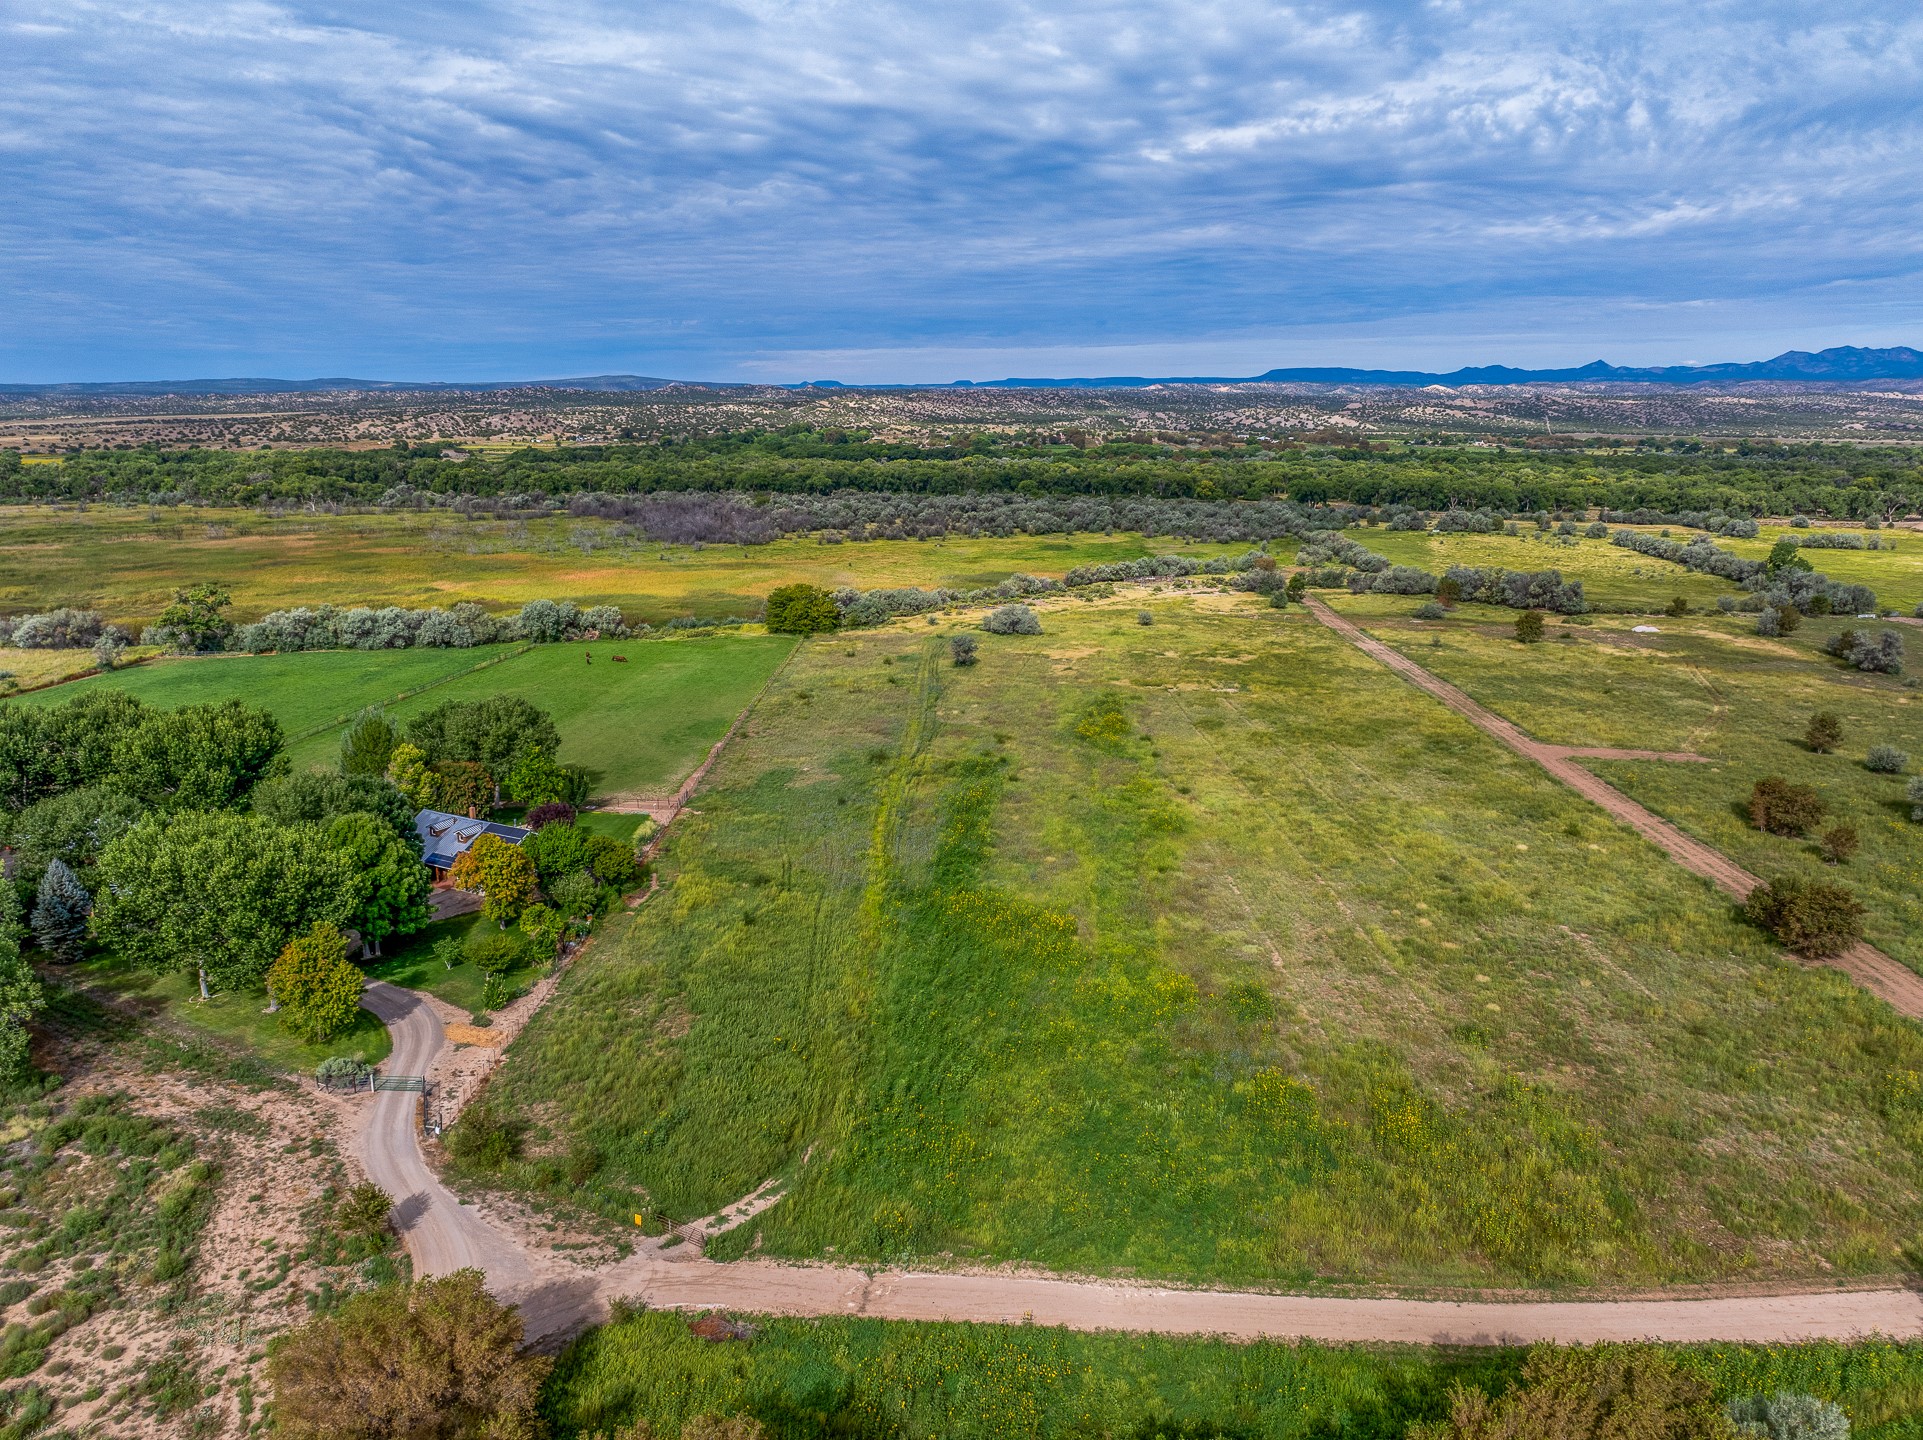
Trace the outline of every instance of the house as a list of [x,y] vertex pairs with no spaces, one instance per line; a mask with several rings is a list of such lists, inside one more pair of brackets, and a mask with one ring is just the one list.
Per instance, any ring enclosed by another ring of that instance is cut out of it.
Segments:
[[431,810],[422,810],[416,817],[415,823],[422,846],[424,863],[432,869],[436,881],[443,880],[455,861],[483,835],[492,834],[513,845],[520,845],[532,831],[525,828]]

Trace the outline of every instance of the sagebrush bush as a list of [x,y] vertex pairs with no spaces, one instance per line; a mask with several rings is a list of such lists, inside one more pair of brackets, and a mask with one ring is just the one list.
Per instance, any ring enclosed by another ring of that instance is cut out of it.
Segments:
[[978,659],[978,643],[974,636],[964,634],[952,637],[950,643],[952,661],[955,666],[966,667],[976,664]]
[[1781,777],[1767,777],[1755,782],[1748,805],[1750,817],[1757,828],[1772,834],[1791,837],[1801,836],[1823,819],[1827,811],[1826,804],[1812,787],[1794,784]]
[[1852,1426],[1846,1413],[1839,1405],[1805,1394],[1779,1392],[1768,1396],[1749,1396],[1727,1402],[1726,1413],[1739,1435],[1746,1437],[1762,1437],[1766,1440],[1850,1440]]
[[1923,822],[1923,777],[1916,777],[1910,781],[1907,790],[1907,798],[1912,805],[1911,818],[1913,822]]
[[1872,772],[1884,774],[1901,774],[1906,770],[1908,763],[1907,753],[1896,747],[1888,744],[1880,744],[1870,748],[1865,757],[1865,767]]
[[1789,948],[1812,959],[1838,955],[1862,938],[1865,909],[1849,888],[1838,884],[1807,880],[1794,876],[1782,876],[1755,889],[1744,903],[1744,915]]
[[1447,612],[1443,606],[1431,599],[1418,606],[1412,613],[1412,618],[1425,619],[1436,619],[1446,617]]
[[981,627],[991,633],[1007,635],[1033,635],[1043,633],[1039,618],[1033,609],[1026,605],[1017,603],[1002,606],[990,612],[983,620]]

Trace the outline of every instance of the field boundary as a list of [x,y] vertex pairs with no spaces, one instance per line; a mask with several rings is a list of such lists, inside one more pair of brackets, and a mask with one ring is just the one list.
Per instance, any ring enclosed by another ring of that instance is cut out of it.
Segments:
[[[1553,777],[1638,832],[1677,863],[1740,902],[1763,881],[1722,853],[1688,834],[1574,762],[1576,758],[1685,758],[1656,752],[1618,752],[1604,756],[1583,747],[1565,747],[1542,742],[1335,612],[1319,599],[1305,595],[1304,604],[1319,622],[1519,755],[1538,764]],[[1814,963],[1839,970],[1908,1018],[1923,1019],[1923,977],[1864,941],[1838,955]]]
[[[401,703],[440,686],[523,656],[537,647],[533,642],[520,645],[508,654],[494,656],[462,669],[454,671],[410,690],[405,690],[376,703],[381,706]],[[293,746],[349,724],[355,719],[355,715],[346,715],[286,738],[285,745]],[[362,708],[358,715],[376,707],[371,705]],[[284,652],[290,653],[325,653],[321,652]],[[264,652],[277,655],[283,652]]]

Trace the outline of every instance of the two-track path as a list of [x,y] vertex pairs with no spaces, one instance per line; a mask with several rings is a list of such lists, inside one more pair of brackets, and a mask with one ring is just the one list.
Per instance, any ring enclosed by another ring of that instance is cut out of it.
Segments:
[[[1322,623],[1374,659],[1412,683],[1516,753],[1539,764],[1548,773],[1641,834],[1685,868],[1708,880],[1736,900],[1742,900],[1762,881],[1711,846],[1694,839],[1575,762],[1579,759],[1624,759],[1700,761],[1703,756],[1559,746],[1539,741],[1382,641],[1376,639],[1314,597],[1304,597],[1307,608]],[[1906,1016],[1923,1019],[1923,977],[1867,943],[1858,943],[1842,954],[1822,962],[1844,972]]]
[[[690,1243],[664,1250],[659,1240],[641,1240],[629,1259],[590,1271],[551,1251],[534,1252],[446,1190],[422,1157],[415,1095],[382,1091],[369,1105],[358,1150],[370,1178],[397,1199],[396,1214],[418,1274],[444,1274],[467,1266],[481,1269],[495,1295],[519,1305],[530,1337],[553,1340],[606,1317],[611,1299],[638,1299],[657,1307],[726,1309],[767,1314],[1050,1324],[1077,1329],[1255,1338],[1306,1338],[1331,1342],[1506,1343],[1632,1340],[1782,1342],[1804,1339],[1923,1335],[1923,1294],[1904,1289],[1581,1300],[1466,1301],[1291,1295],[1168,1288],[1021,1272],[927,1272],[764,1261],[712,1262]],[[1311,598],[1307,606],[1322,623],[1649,839],[1682,864],[1740,899],[1757,878],[1573,763],[1579,758],[1701,760],[1701,756],[1544,745]],[[425,1075],[445,1038],[434,1012],[411,992],[374,983],[363,1001],[394,1033],[393,1071]],[[1832,961],[1908,1016],[1923,1016],[1923,981],[1870,946]]]

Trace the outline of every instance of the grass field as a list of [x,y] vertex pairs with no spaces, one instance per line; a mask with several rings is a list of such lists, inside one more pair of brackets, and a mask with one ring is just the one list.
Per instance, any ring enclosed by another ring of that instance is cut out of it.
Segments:
[[[464,962],[449,969],[431,955],[437,941],[450,937],[465,943],[473,936],[494,928],[494,923],[474,913],[434,923],[417,934],[389,943],[387,958],[364,966],[369,977],[406,988],[427,992],[474,1015],[480,1014],[485,977],[475,965]],[[520,967],[505,972],[505,979],[514,992],[524,991],[542,972],[534,967]]]
[[[1714,758],[1712,765],[1598,761],[1597,773],[1765,877],[1795,869],[1852,884],[1871,907],[1870,938],[1915,968],[1923,969],[1923,828],[1910,821],[1905,777],[1870,773],[1861,762],[1871,745],[1893,744],[1923,762],[1923,695],[1900,679],[1848,670],[1821,652],[1821,642],[1850,621],[1811,618],[1790,638],[1759,638],[1750,617],[1663,619],[1656,635],[1632,635],[1624,623],[1565,628],[1567,638],[1525,648],[1513,640],[1513,617],[1465,606],[1460,619],[1428,623],[1405,618],[1412,602],[1384,597],[1342,597],[1331,602],[1404,652],[1538,737],[1556,743],[1697,752]],[[1856,825],[1863,850],[1845,866],[1824,866],[1812,842],[1768,836],[1750,826],[1744,804],[1756,779],[1775,774],[1815,787],[1830,805],[1833,820]],[[1809,718],[1816,710],[1832,710],[1845,721],[1845,739],[1836,754],[1816,755],[1800,742]],[[1923,632],[1903,630],[1916,662],[1923,662]]]
[[[1909,615],[1923,599],[1923,536],[1914,531],[1884,530],[1879,537],[1887,548],[1874,551],[1857,551],[1841,549],[1811,549],[1803,553],[1815,569],[1841,582],[1866,585],[1876,591],[1880,607]],[[1754,541],[1720,540],[1716,543],[1750,559],[1763,559],[1781,535],[1806,536],[1813,532],[1781,526],[1765,526]],[[1828,526],[1824,529],[1841,529],[1868,535],[1860,526]]]
[[1392,531],[1377,527],[1347,532],[1358,542],[1399,564],[1415,566],[1441,576],[1450,566],[1495,567],[1524,571],[1558,569],[1566,579],[1582,580],[1588,605],[1598,611],[1643,614],[1659,613],[1679,594],[1696,609],[1712,608],[1720,595],[1739,596],[1742,592],[1733,584],[1715,577],[1697,574],[1671,563],[1643,556],[1603,540],[1565,539],[1539,534],[1527,525],[1523,536]]
[[386,1028],[365,1010],[359,1011],[354,1029],[325,1045],[307,1045],[282,1030],[276,1018],[263,1012],[266,1002],[263,992],[221,993],[201,1002],[193,976],[160,975],[125,965],[116,956],[104,955],[61,969],[62,974],[77,983],[100,990],[141,1014],[187,1030],[205,1033],[222,1044],[252,1053],[273,1067],[295,1074],[308,1074],[329,1056],[357,1054],[372,1064],[388,1056],[391,1044]]
[[[670,790],[695,767],[794,645],[788,638],[727,633],[688,638],[626,641],[616,645],[495,646],[466,650],[331,651],[258,657],[227,656],[159,661],[30,693],[20,703],[54,705],[95,686],[123,688],[156,705],[169,706],[237,697],[268,708],[282,722],[295,766],[328,766],[337,760],[340,728],[365,707],[383,704],[397,721],[444,701],[507,694],[524,697],[552,713],[562,738],[561,759],[596,771],[598,794]],[[627,664],[610,663],[615,652],[627,655]]]
[[1902,1077],[1923,1067],[1923,1038],[1837,975],[1787,961],[1707,886],[1310,620],[1241,598],[1168,594],[1147,601],[1158,623],[1137,625],[1138,598],[1048,604],[1042,637],[984,637],[977,668],[947,666],[944,631],[908,626],[807,643],[670,838],[659,897],[585,956],[518,1043],[489,1103],[535,1123],[509,1181],[537,1187],[596,1170],[573,1195],[619,1216],[651,1201],[682,1217],[710,1212],[779,1172],[797,1175],[790,1196],[713,1252],[995,1262],[1245,1283],[1599,1286],[1902,1272],[1923,1208],[1923,1132]]
[[537,597],[621,605],[631,622],[656,624],[687,614],[708,618],[755,615],[770,589],[798,581],[865,588],[917,585],[971,588],[993,584],[1018,571],[1058,577],[1078,564],[1178,551],[1187,554],[1241,553],[1247,546],[1198,544],[1130,535],[827,544],[804,538],[762,546],[665,546],[626,539],[604,522],[563,519],[523,522],[413,514],[270,516],[251,511],[195,509],[0,507],[0,611],[40,610],[63,604],[97,608],[121,623],[149,623],[180,586],[208,579],[231,589],[237,619],[295,605],[449,605],[465,598],[505,611]]
[[[1000,1440],[1006,1437],[1237,1437],[1241,1440],[1401,1440],[1410,1424],[1446,1415],[1450,1385],[1460,1383],[1496,1394],[1516,1381],[1523,1357],[1519,1351],[1265,1343],[1237,1345],[1212,1340],[1081,1334],[1045,1327],[898,1323],[853,1319],[757,1321],[762,1331],[752,1343],[717,1345],[694,1338],[680,1314],[641,1314],[594,1330],[562,1354],[543,1405],[558,1440],[611,1432],[640,1418],[667,1436],[698,1415],[749,1413],[785,1440],[884,1434],[904,1440]],[[1680,1366],[1708,1383],[1718,1400],[1789,1390],[1836,1401],[1850,1414],[1855,1440],[1913,1440],[1923,1434],[1923,1346],[1870,1342],[1854,1345],[1668,1347]]]

